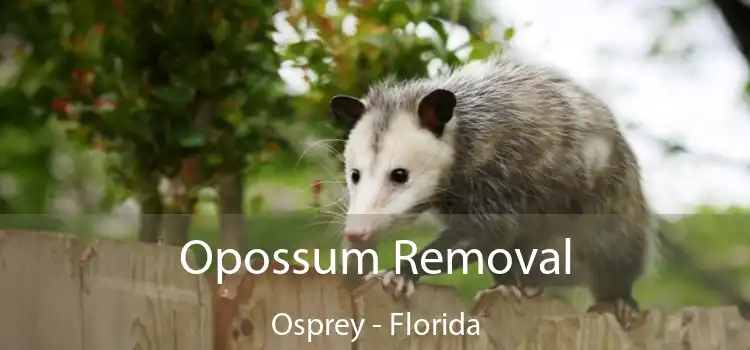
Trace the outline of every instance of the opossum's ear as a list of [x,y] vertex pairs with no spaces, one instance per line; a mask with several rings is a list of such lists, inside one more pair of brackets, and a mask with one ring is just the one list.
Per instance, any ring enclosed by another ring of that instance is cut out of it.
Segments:
[[330,112],[337,123],[348,129],[352,128],[365,112],[365,106],[359,99],[345,95],[336,95],[330,100],[329,105]]
[[423,98],[420,102],[418,108],[418,113],[421,125],[430,131],[438,137],[442,136],[446,124],[450,121],[453,116],[454,109],[456,105],[456,96],[450,91],[442,89],[436,89]]

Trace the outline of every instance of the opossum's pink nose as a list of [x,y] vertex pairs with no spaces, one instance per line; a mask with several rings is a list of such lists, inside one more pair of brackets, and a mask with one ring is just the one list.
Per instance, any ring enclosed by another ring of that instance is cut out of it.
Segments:
[[357,232],[346,232],[345,234],[348,241],[352,243],[358,243],[364,240],[365,236],[363,233]]

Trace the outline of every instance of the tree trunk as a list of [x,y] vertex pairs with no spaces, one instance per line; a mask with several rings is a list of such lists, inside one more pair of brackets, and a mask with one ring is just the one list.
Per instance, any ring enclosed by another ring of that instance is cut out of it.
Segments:
[[164,217],[163,224],[164,242],[169,245],[176,246],[184,246],[188,241],[188,237],[192,216],[191,214],[177,211],[170,211],[170,213]]
[[173,197],[173,202],[162,221],[162,230],[165,244],[177,246],[184,246],[188,241],[189,231],[197,199],[192,192],[184,188],[174,188],[173,190],[178,192]]
[[222,176],[217,180],[217,188],[219,200],[219,210],[220,238],[222,249],[246,249],[245,243],[246,225],[244,214],[244,186],[242,177],[240,173],[235,173]]
[[148,186],[139,201],[140,207],[140,216],[139,241],[149,243],[158,243],[162,221],[163,208],[163,204],[161,196],[158,190],[158,179]]
[[141,199],[140,203],[141,211],[140,216],[139,241],[149,243],[157,243],[159,239],[161,223],[162,223],[162,213],[163,209],[161,199],[158,194],[155,196],[148,196]]
[[[203,175],[202,162],[202,157],[201,153],[196,153],[182,160],[182,167],[176,179],[172,179],[173,189],[177,194],[167,216],[163,219],[164,242],[169,245],[182,246],[186,244],[188,240],[190,226],[194,207],[197,201],[196,194]],[[192,124],[192,129],[201,133],[206,138],[216,115],[217,103],[211,99],[198,102],[196,116]]]
[[192,208],[195,204],[195,200],[191,198],[190,203],[186,203],[190,210],[185,210],[185,205],[179,205],[168,211],[168,214],[164,216],[162,221],[163,227],[164,242],[169,245],[178,246],[184,246],[188,241],[189,231],[192,219]]

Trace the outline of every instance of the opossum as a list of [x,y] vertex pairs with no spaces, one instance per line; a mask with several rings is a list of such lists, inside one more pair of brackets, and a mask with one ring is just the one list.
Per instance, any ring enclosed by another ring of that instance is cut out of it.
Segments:
[[[473,263],[478,259],[445,261],[448,249],[477,250],[486,254],[496,249],[523,251],[527,262],[532,249],[562,251],[565,238],[571,239],[571,274],[541,274],[539,256],[529,273],[522,273],[516,260],[506,274],[493,274],[494,285],[481,293],[495,290],[507,295],[532,298],[541,294],[545,287],[587,286],[596,302],[588,311],[594,311],[604,304],[613,305],[618,321],[627,328],[640,309],[633,295],[633,284],[646,273],[659,252],[660,232],[658,222],[644,195],[639,163],[609,107],[598,97],[561,72],[551,67],[495,57],[455,68],[435,78],[416,78],[402,81],[386,78],[372,85],[362,98],[341,94],[333,97],[329,104],[332,117],[348,134],[343,154],[349,201],[343,232],[354,246],[376,241],[383,232],[412,223],[421,213],[435,213],[444,228],[416,255],[417,269],[415,274],[409,265],[402,266],[400,276],[392,268],[367,277],[382,277],[384,285],[394,287],[393,294],[410,296],[418,279],[426,274],[419,259],[427,248],[443,252],[442,263],[427,263],[428,269],[445,271],[449,263],[455,272],[464,262]],[[494,266],[507,266],[502,254],[500,260]]]

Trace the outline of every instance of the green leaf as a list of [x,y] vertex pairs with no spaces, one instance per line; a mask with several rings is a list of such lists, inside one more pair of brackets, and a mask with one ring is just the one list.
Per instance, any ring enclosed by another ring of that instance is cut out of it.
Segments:
[[504,33],[504,40],[507,41],[511,40],[514,37],[515,33],[515,29],[514,27],[510,27],[506,29]]
[[308,47],[311,43],[310,42],[301,40],[301,41],[288,45],[285,50],[287,55],[289,55],[293,57],[297,57],[302,56],[304,55]]
[[487,57],[490,53],[489,49],[484,45],[482,43],[475,39],[472,44],[472,49],[468,59],[472,60],[483,59]]
[[397,28],[402,28],[406,27],[410,20],[409,19],[406,15],[402,13],[399,13],[394,15],[391,19],[391,26]]
[[180,146],[187,148],[195,148],[203,146],[205,143],[205,138],[203,134],[198,132],[193,131],[186,134],[180,138]]
[[386,34],[376,34],[374,35],[370,35],[362,39],[361,43],[365,44],[369,44],[375,47],[380,50],[387,46],[388,46],[389,43],[388,38]]
[[393,17],[398,15],[401,16],[405,16],[410,21],[415,21],[415,17],[412,9],[406,1],[380,1],[379,3],[378,16],[379,22],[385,24],[392,23]]
[[168,104],[178,106],[183,106],[192,100],[195,94],[195,90],[193,88],[186,86],[163,86],[153,90],[152,94],[158,99]]
[[427,19],[426,21],[437,33],[440,38],[442,43],[446,44],[448,39],[448,35],[445,29],[444,25],[442,21],[434,17]]
[[230,24],[226,19],[221,19],[216,27],[212,33],[213,39],[216,44],[220,44],[224,42],[229,37],[230,29]]

